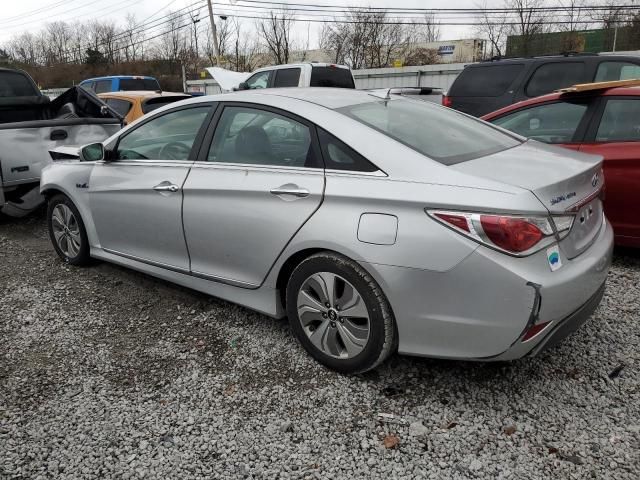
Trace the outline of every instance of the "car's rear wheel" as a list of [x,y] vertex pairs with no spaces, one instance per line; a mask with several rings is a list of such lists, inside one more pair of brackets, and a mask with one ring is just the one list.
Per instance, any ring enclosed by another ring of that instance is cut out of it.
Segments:
[[88,240],[85,228],[79,212],[74,204],[67,196],[61,194],[55,196],[49,200],[47,211],[47,219],[49,234],[52,243],[56,252],[65,262],[78,266],[89,264],[90,258]]
[[292,329],[304,348],[319,362],[341,373],[359,373],[375,368],[391,354],[395,346],[396,331],[392,311],[384,294],[373,278],[356,262],[337,254],[327,252],[313,255],[303,261],[294,269],[288,282],[286,296],[287,312]]

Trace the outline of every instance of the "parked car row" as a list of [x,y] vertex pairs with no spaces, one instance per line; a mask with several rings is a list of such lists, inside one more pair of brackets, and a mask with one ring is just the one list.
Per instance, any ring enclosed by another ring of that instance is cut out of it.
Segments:
[[[602,298],[613,247],[613,228],[605,218],[603,200],[617,184],[605,188],[604,175],[612,176],[599,155],[587,155],[584,141],[592,130],[605,143],[623,138],[625,107],[606,113],[610,100],[632,100],[634,88],[611,94],[601,85],[587,93],[563,93],[515,105],[486,118],[496,125],[417,98],[433,96],[433,89],[357,91],[352,88],[275,88],[281,71],[292,78],[296,65],[256,72],[237,93],[182,100],[184,96],[151,91],[103,92],[101,110],[118,118],[144,114],[105,139],[87,140],[75,157],[67,145],[50,149],[56,161],[42,170],[39,193],[48,200],[47,223],[53,248],[64,261],[81,267],[94,258],[119,264],[237,303],[277,318],[287,316],[296,337],[312,357],[329,367],[346,374],[373,369],[394,352],[432,357],[473,360],[508,360],[536,354],[562,340],[590,317]],[[306,74],[300,66],[296,86],[308,86],[320,65],[310,64]],[[571,138],[581,141],[572,150],[545,143],[567,143],[569,121],[579,117]],[[531,112],[532,108],[580,105],[582,116],[572,111]],[[257,74],[268,79],[261,88],[251,88]],[[102,100],[89,91],[78,89],[94,101]],[[625,220],[614,216],[614,228]]]

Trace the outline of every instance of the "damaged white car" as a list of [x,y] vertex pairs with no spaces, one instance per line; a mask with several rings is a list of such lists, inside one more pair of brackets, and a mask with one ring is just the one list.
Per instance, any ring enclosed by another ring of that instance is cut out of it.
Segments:
[[[71,88],[52,101],[41,93],[33,79],[24,71],[9,69],[0,69],[0,214],[15,217],[24,216],[40,206],[45,200],[39,193],[40,171],[53,160],[49,150],[65,151],[64,147],[72,147],[106,139],[122,127],[122,117],[92,93],[78,87]],[[74,156],[77,147],[67,149],[68,156]],[[65,153],[59,153],[63,158]]]

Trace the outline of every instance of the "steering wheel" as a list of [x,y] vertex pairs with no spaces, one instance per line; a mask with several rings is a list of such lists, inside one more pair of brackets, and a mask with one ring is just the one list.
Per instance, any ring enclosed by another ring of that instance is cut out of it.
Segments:
[[191,148],[181,142],[173,141],[164,145],[161,149],[158,155],[159,159],[166,160],[186,160],[190,154]]

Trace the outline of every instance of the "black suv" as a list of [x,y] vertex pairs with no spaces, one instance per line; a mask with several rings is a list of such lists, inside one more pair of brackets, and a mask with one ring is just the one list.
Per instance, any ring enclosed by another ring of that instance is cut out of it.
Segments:
[[517,102],[549,93],[560,88],[568,87],[575,84],[640,78],[640,56],[584,54],[565,54],[565,55],[524,58],[515,58],[494,60],[468,65],[456,79],[449,90],[447,96],[443,98],[443,104],[474,116],[480,116]]

